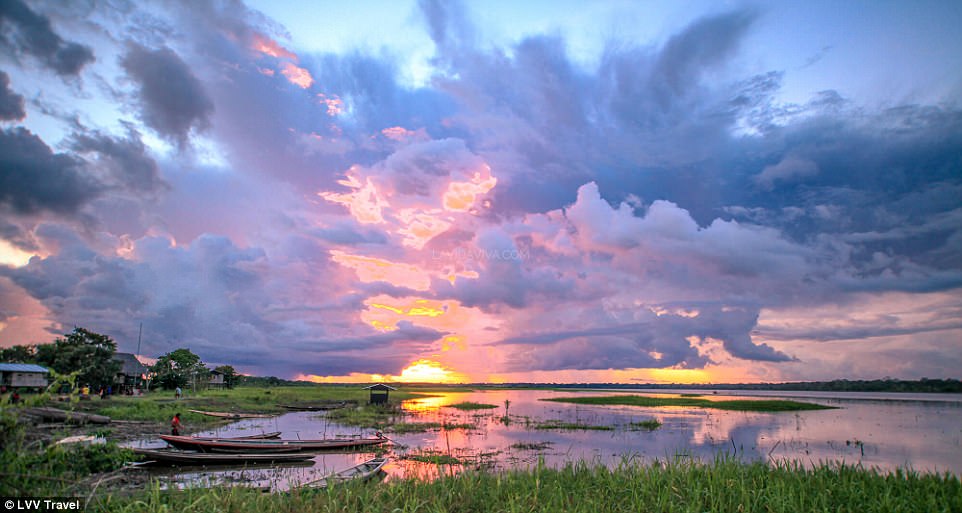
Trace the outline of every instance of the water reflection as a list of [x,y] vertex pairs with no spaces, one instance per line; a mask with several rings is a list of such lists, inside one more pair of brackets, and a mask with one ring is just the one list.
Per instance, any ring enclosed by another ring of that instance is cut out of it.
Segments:
[[[722,453],[746,460],[793,460],[808,465],[825,461],[843,462],[888,470],[906,466],[921,471],[962,473],[962,402],[876,400],[835,399],[824,397],[808,400],[839,407],[835,410],[771,413],[725,411],[682,407],[645,407],[582,405],[541,401],[549,397],[570,396],[576,393],[539,390],[496,390],[465,393],[446,393],[402,402],[405,423],[435,423],[441,427],[418,433],[386,433],[393,443],[383,448],[392,460],[385,468],[388,480],[407,477],[430,479],[472,467],[498,470],[538,465],[561,466],[576,459],[616,466],[627,459],[649,461],[685,454],[707,461]],[[238,481],[281,489],[317,479],[370,458],[374,452],[318,455],[305,466],[225,471],[218,470],[160,471],[172,486]],[[248,419],[199,434],[214,436],[235,436],[280,430],[285,438],[312,438],[371,434],[370,430],[341,426],[314,412],[294,412],[270,419]],[[450,405],[468,401],[497,406],[491,409],[462,411]],[[417,461],[433,457],[454,457],[461,463],[454,465]],[[541,429],[550,423],[578,425],[600,429]],[[638,427],[638,423],[654,419],[663,424],[651,432]],[[609,395],[620,392],[578,392],[577,395]],[[722,394],[711,398],[746,398]]]

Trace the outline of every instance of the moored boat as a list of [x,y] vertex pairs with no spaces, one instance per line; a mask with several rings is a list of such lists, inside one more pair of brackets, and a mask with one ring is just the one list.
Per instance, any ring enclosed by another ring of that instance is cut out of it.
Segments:
[[365,481],[370,479],[376,475],[384,466],[389,460],[384,457],[376,457],[344,470],[338,472],[329,476],[301,485],[305,488],[325,488],[334,484],[355,479]]
[[271,418],[275,415],[270,414],[227,412],[216,412],[196,410],[188,410],[188,411],[199,414],[213,417],[233,419],[256,418]]
[[387,439],[382,437],[364,438],[346,438],[303,440],[289,440],[279,439],[275,440],[259,439],[236,440],[224,439],[205,439],[186,436],[160,435],[161,439],[176,448],[194,450],[205,452],[274,452],[301,451],[317,451],[341,449],[350,449],[377,445],[385,443]]
[[259,463],[275,463],[304,461],[313,457],[309,454],[297,453],[284,454],[276,453],[234,453],[229,454],[217,453],[209,453],[163,449],[144,449],[136,448],[132,451],[154,462],[188,465],[229,465]]
[[279,439],[282,432],[268,432],[270,433],[265,433],[253,435],[227,437],[205,436],[192,436],[192,438],[202,440],[251,440],[274,439]]

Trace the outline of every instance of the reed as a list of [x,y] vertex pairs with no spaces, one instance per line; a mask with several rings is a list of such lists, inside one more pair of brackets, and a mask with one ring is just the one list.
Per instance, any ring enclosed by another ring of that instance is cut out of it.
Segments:
[[634,511],[683,512],[701,511],[724,512],[756,511],[793,513],[798,511],[885,512],[939,512],[962,511],[962,487],[957,476],[924,474],[901,470],[888,474],[859,467],[824,464],[809,469],[795,463],[743,463],[722,456],[710,463],[701,463],[682,457],[645,465],[627,460],[615,469],[579,462],[557,469],[538,466],[529,470],[494,473],[471,471],[430,481],[407,479],[381,483],[348,483],[316,493],[264,494],[239,488],[197,489],[168,493],[154,487],[133,498],[104,498],[89,505],[87,511],[128,512],[193,512],[222,511],[260,513],[300,511],[332,512],[377,511],[416,512],[583,512],[596,513]]
[[448,405],[446,406],[448,407],[466,411],[478,410],[491,409],[495,409],[499,407],[497,405],[480,403],[467,401]]

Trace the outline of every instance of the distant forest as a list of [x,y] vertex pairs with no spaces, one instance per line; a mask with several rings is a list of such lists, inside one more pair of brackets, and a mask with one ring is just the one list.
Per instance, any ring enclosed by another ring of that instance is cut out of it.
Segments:
[[931,379],[923,378],[919,380],[878,379],[874,380],[848,380],[844,379],[829,381],[774,383],[709,384],[656,384],[648,383],[626,384],[556,384],[551,386],[558,388],[595,388],[599,387],[624,389],[635,388],[658,389],[681,389],[704,390],[720,389],[731,390],[764,390],[787,391],[866,392],[903,392],[926,393],[962,393],[962,381],[955,379]]

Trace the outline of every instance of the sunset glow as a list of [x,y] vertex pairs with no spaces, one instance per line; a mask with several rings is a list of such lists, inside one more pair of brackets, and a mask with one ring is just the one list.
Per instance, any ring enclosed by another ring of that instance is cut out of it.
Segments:
[[311,74],[307,69],[299,67],[292,63],[286,62],[281,65],[281,72],[291,83],[300,87],[303,89],[308,89],[313,85],[314,80]]
[[576,5],[397,0],[361,6],[324,2],[62,2],[12,0],[16,17],[1,9],[0,88],[0,345],[49,343],[71,325],[110,335],[122,351],[156,356],[187,346],[211,364],[230,364],[244,374],[325,382],[600,382],[641,383],[759,382],[957,377],[962,360],[962,91],[961,10],[955,2],[586,2]]

